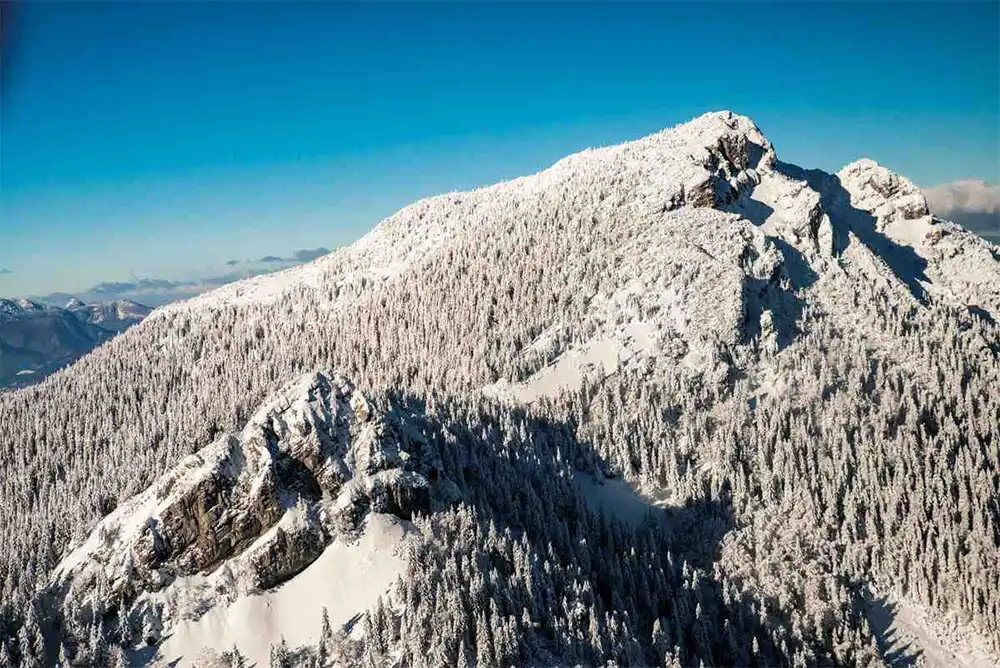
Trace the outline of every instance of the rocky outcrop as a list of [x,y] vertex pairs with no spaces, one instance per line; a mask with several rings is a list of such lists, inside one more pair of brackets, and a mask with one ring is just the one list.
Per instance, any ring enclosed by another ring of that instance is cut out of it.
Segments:
[[274,527],[272,534],[265,537],[256,548],[246,555],[246,572],[250,579],[248,583],[253,589],[262,590],[272,588],[297,574],[314,561],[322,552],[328,542],[329,534],[314,518],[300,517],[298,522],[288,523]]
[[694,158],[697,173],[684,184],[685,201],[689,206],[720,208],[732,203],[759,182],[758,169],[771,169],[776,159],[770,143],[749,119],[726,112],[710,116],[715,120],[722,123],[725,127]]
[[180,463],[151,486],[103,519],[84,543],[68,555],[56,569],[51,589],[58,599],[73,603],[94,590],[101,591],[107,609],[132,610],[130,624],[155,637],[164,617],[193,614],[192,610],[172,609],[170,588],[187,579],[209,576],[222,569],[234,595],[272,588],[301,571],[316,559],[335,536],[356,530],[369,512],[390,513],[405,519],[431,509],[433,473],[439,468],[423,439],[401,427],[394,413],[377,413],[366,398],[345,378],[314,372],[294,381],[265,402],[239,434],[228,434]]
[[882,261],[889,265],[897,276],[912,283],[919,280],[923,299],[934,299],[966,308],[975,316],[994,321],[1000,321],[1000,256],[989,242],[958,225],[932,216],[923,193],[909,180],[870,160],[861,160],[845,166],[835,177],[849,198],[852,209],[867,212],[871,229],[867,239],[861,230],[856,230],[864,243],[873,247]]
[[898,221],[919,219],[930,214],[926,199],[918,187],[907,179],[868,159],[862,159],[849,164],[838,173],[838,179],[845,190],[850,193],[851,205],[858,209],[872,213],[877,221],[878,231],[882,232],[889,223]]

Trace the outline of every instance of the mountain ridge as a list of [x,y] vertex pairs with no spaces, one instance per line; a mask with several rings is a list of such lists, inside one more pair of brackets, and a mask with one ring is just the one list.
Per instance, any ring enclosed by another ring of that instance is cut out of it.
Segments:
[[[409,239],[397,229],[410,219],[409,212],[420,211],[415,218],[426,218],[434,206],[524,188],[528,193],[560,179],[571,178],[574,169],[620,160],[632,150],[634,162],[671,156],[667,166],[642,164],[641,169],[666,172],[652,175],[669,182],[650,210],[670,211],[687,204],[734,212],[764,226],[769,215],[762,215],[761,205],[771,208],[774,215],[793,227],[784,231],[772,224],[768,231],[785,232],[801,239],[820,232],[806,228],[823,224],[826,245],[833,243],[831,224],[821,222],[826,206],[850,210],[852,204],[859,204],[852,215],[871,210],[874,221],[868,222],[882,241],[914,249],[917,255],[924,250],[943,261],[959,253],[954,243],[936,252],[943,239],[956,234],[963,238],[960,246],[976,246],[980,256],[994,245],[977,237],[970,239],[961,227],[931,216],[924,196],[914,184],[865,157],[844,167],[834,180],[814,178],[821,172],[804,170],[780,161],[771,145],[750,118],[729,111],[709,112],[687,123],[638,140],[572,154],[536,174],[462,192],[457,191],[422,199],[393,214],[354,244],[310,263],[269,276],[249,278],[167,307],[165,311],[274,298],[276,292],[299,285],[317,285],[335,259],[371,249],[377,253],[380,245]],[[374,264],[386,278],[421,257],[412,248],[409,254],[418,256],[405,262]],[[1000,312],[1000,298],[993,289],[985,296],[986,308],[995,318]],[[783,202],[785,206],[777,209],[754,198],[754,191]],[[449,239],[457,230],[446,227],[427,232],[432,240],[435,233]],[[841,235],[859,232],[848,224],[838,225]],[[942,269],[936,276],[943,280],[950,272]],[[679,149],[688,160],[675,160]]]

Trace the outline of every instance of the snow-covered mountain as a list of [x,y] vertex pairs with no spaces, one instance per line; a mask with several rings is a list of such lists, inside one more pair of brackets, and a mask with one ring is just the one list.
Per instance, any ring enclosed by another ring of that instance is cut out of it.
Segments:
[[152,311],[148,307],[126,300],[88,304],[78,300],[72,300],[62,308],[25,299],[0,299],[0,386],[21,386],[32,383],[65,366],[118,333],[140,321]]
[[40,386],[1,395],[4,479],[0,480],[0,521],[12,539],[2,546],[0,634],[11,660],[131,661],[210,665],[232,644],[259,664],[398,665],[876,665],[921,656],[940,665],[993,666],[1000,645],[1000,329],[1000,248],[932,214],[914,184],[867,159],[830,174],[786,164],[751,119],[721,111],[634,142],[578,153],[537,174],[478,190],[423,199],[385,220],[359,242],[301,267],[236,283],[162,309]]
[[143,319],[151,312],[151,308],[130,300],[120,300],[89,303],[85,303],[78,299],[74,299],[66,304],[65,308],[73,312],[79,319],[107,330],[117,332],[121,331]]

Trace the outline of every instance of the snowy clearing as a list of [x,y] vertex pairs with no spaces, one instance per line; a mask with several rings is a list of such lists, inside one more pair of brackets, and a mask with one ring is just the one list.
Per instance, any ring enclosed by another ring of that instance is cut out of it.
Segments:
[[195,621],[180,621],[160,646],[157,656],[147,666],[199,667],[204,647],[222,652],[237,645],[250,662],[265,667],[268,663],[270,645],[280,643],[282,636],[292,647],[318,642],[322,608],[326,606],[333,628],[346,624],[373,605],[403,572],[406,564],[405,546],[418,535],[410,523],[390,515],[372,513],[360,538],[353,542],[338,540],[329,545],[318,559],[292,580],[266,593],[242,597],[228,607],[217,606]]

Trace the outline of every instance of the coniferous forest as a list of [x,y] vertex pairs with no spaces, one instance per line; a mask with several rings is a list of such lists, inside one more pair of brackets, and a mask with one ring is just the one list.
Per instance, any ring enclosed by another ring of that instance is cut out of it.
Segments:
[[[185,457],[240,429],[268,397],[299,375],[320,369],[349,378],[378,413],[393,416],[455,494],[410,518],[419,534],[396,583],[349,630],[318,616],[315,646],[273,645],[271,666],[771,666],[894,665],[866,611],[885,597],[929,610],[940,624],[1000,652],[1000,337],[997,273],[1000,250],[949,223],[892,208],[908,182],[896,176],[875,209],[864,209],[860,197],[782,165],[748,118],[714,115],[634,143],[572,156],[534,177],[418,202],[388,219],[360,242],[307,265],[164,308],[35,387],[0,393],[0,667],[131,665],[145,637],[127,621],[134,595],[106,599],[99,590],[66,606],[52,596],[52,571],[107,515]],[[780,198],[760,205],[786,213],[784,223],[762,222],[750,203],[767,180],[816,192],[805,209]],[[593,489],[618,489],[626,480],[646,509],[630,516],[595,501]],[[918,219],[937,235],[916,253],[891,238],[892,225]],[[948,282],[951,260],[995,265],[981,284],[959,288]],[[220,665],[251,665],[237,648],[219,656]],[[593,359],[609,345],[616,351],[613,365]]]

